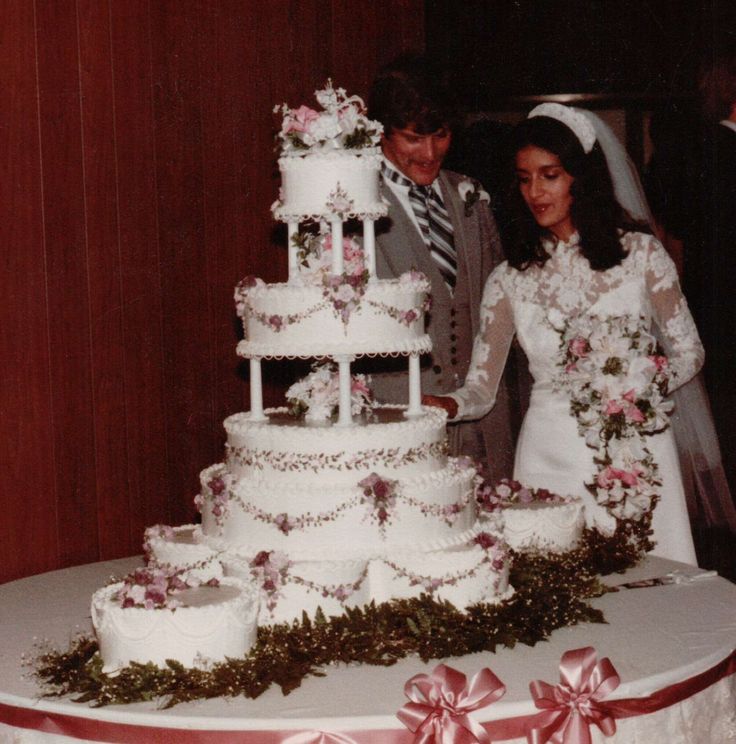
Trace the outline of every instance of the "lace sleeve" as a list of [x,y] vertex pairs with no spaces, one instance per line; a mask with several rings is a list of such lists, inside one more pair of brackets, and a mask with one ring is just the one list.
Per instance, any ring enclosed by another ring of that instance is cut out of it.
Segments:
[[507,269],[507,264],[500,264],[489,277],[485,286],[480,311],[480,329],[474,341],[473,350],[469,369],[464,385],[450,396],[458,402],[458,412],[456,419],[478,419],[487,414],[494,405],[499,381],[503,372],[510,347],[515,331],[511,302],[505,289],[503,280]]
[[661,243],[653,237],[649,237],[647,249],[646,281],[654,314],[654,319],[661,333],[666,352],[669,358],[671,374],[670,383],[670,393],[695,376],[702,366],[704,359],[704,350],[696,327],[685,298],[682,293],[674,264]]

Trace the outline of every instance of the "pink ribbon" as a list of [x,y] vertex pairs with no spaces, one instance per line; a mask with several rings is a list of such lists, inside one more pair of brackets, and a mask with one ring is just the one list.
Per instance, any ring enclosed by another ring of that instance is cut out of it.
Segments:
[[357,744],[354,739],[348,737],[338,733],[331,733],[320,731],[305,731],[283,740],[282,744]]
[[591,647],[569,650],[563,654],[560,664],[560,685],[554,686],[539,680],[531,682],[530,688],[536,707],[543,710],[530,721],[527,737],[528,744],[591,744],[590,725],[595,723],[605,736],[612,736],[616,730],[614,717],[602,700],[618,687],[620,678],[608,658],[597,661],[596,651]]
[[431,674],[417,674],[406,682],[404,690],[410,701],[398,711],[397,716],[415,735],[413,744],[492,744],[489,734],[479,723],[469,716],[470,712],[489,705],[502,697],[506,690],[505,685],[486,667],[473,676],[469,684],[464,673],[440,663]]

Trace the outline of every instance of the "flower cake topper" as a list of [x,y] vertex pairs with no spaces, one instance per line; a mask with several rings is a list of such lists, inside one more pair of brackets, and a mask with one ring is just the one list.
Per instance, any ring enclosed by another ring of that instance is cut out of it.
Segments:
[[286,103],[275,107],[274,112],[283,114],[281,129],[278,135],[283,155],[297,156],[311,152],[343,149],[354,150],[377,147],[384,127],[380,123],[367,118],[365,104],[359,96],[348,96],[343,88],[333,88],[332,82],[329,78],[324,88],[315,92],[315,97],[323,110],[319,111],[304,105],[292,110]]
[[[291,239],[297,250],[298,270],[297,283],[310,286],[324,286],[326,279],[331,275],[332,263],[333,240],[331,231],[326,227],[315,233],[306,231],[295,234]],[[365,263],[364,252],[361,245],[354,235],[343,236],[343,274],[364,284],[367,280],[367,271]]]
[[[307,420],[313,422],[325,422],[338,412],[340,391],[338,370],[333,363],[314,365],[309,375],[295,383],[287,390],[286,397],[290,405],[290,412],[297,417],[304,415]],[[351,376],[351,415],[357,415],[373,408],[373,397],[368,376],[358,374]]]
[[[185,578],[183,569],[175,570],[151,566],[138,568],[124,578],[122,584],[116,595],[123,608],[142,608],[147,610],[164,609],[174,609],[183,605],[178,595],[185,589],[198,587],[204,583],[192,575]],[[213,578],[203,584],[207,586],[219,586],[219,581]]]

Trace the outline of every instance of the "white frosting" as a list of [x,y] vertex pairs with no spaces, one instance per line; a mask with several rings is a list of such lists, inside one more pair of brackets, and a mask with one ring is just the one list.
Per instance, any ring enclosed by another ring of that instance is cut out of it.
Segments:
[[237,658],[243,656],[255,642],[258,608],[258,596],[248,585],[234,578],[224,578],[219,587],[199,587],[182,591],[179,596],[186,604],[173,609],[162,608],[149,610],[135,607],[123,608],[115,596],[123,583],[109,585],[95,592],[92,599],[92,619],[104,664],[103,671],[112,672],[134,661],[142,663],[152,662],[163,667],[168,658],[192,667],[199,658],[222,662],[227,657]]
[[421,416],[407,418],[404,414],[406,406],[383,405],[376,408],[368,421],[357,421],[355,426],[310,425],[302,419],[290,417],[286,408],[266,409],[269,422],[252,422],[248,413],[238,413],[226,419],[224,424],[227,432],[226,463],[228,472],[240,480],[248,478],[272,484],[297,482],[301,486],[312,484],[354,484],[371,471],[392,479],[436,471],[446,466],[446,413],[437,407],[425,407]]
[[[366,497],[358,482],[364,476],[356,474],[352,484],[330,484],[328,472],[324,483],[302,484],[298,478],[289,483],[274,483],[261,479],[231,479],[222,464],[212,466],[202,472],[202,530],[205,536],[219,539],[218,547],[227,550],[246,547],[251,553],[261,550],[280,550],[299,555],[321,553],[346,559],[408,548],[419,549],[428,542],[453,541],[473,526],[476,520],[473,493],[474,469],[458,468],[454,459],[444,468],[419,475],[397,479],[395,503],[388,508],[388,518],[380,523],[372,497]],[[227,490],[218,498],[212,493],[211,485],[214,478],[222,478]],[[218,515],[215,505],[224,500],[224,513]],[[284,519],[288,520],[289,528],[283,529]]]
[[519,551],[538,550],[542,551],[563,552],[575,548],[579,543],[585,524],[584,507],[581,500],[577,499],[567,503],[534,502],[529,504],[516,504],[505,507],[502,511],[503,529],[504,538],[512,549]]
[[190,524],[173,528],[173,537],[169,539],[160,534],[150,534],[150,529],[146,532],[148,549],[155,564],[163,568],[169,567],[183,569],[186,577],[191,576],[205,583],[213,578],[220,579],[223,575],[222,567],[216,552],[201,541],[195,540],[195,533],[200,532],[197,525]]
[[334,210],[330,205],[337,193],[342,193],[351,205],[343,213],[344,218],[352,217],[377,219],[387,213],[387,207],[379,192],[379,174],[381,163],[381,156],[378,148],[365,148],[359,152],[339,150],[281,157],[279,161],[282,183],[280,200],[275,206],[273,211],[276,219],[286,222],[300,222],[307,219],[329,219],[334,216]]
[[[344,354],[353,356],[422,353],[431,350],[431,340],[425,332],[423,307],[429,288],[427,280],[423,278],[411,281],[380,280],[369,283],[357,307],[345,323],[319,286],[300,286],[283,283],[250,288],[242,294],[244,338],[238,345],[237,352],[240,356],[265,358],[326,357]],[[416,318],[408,323],[401,320],[401,312],[414,311]],[[279,318],[276,326],[270,319]]]
[[427,592],[439,601],[448,601],[461,609],[480,602],[495,604],[511,596],[514,590],[508,585],[508,562],[496,569],[489,554],[479,546],[466,541],[452,549],[417,552],[399,552],[367,560],[336,560],[326,556],[321,560],[292,560],[277,581],[265,590],[263,580],[251,559],[234,557],[224,560],[227,573],[255,582],[260,587],[261,599],[259,623],[266,624],[301,619],[303,612],[313,616],[319,606],[326,616],[344,613],[346,608],[364,605],[372,601],[380,602],[415,597]]

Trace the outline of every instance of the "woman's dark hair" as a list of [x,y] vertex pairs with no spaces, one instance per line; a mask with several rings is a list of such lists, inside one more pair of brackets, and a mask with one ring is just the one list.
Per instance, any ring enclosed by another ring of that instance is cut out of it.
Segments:
[[576,135],[564,123],[549,117],[539,116],[524,120],[510,135],[509,148],[509,160],[513,174],[510,180],[511,186],[507,195],[507,206],[509,217],[506,227],[505,244],[509,264],[522,271],[532,265],[542,265],[550,258],[542,243],[542,239],[549,236],[548,231],[538,225],[521,195],[515,171],[516,154],[525,147],[532,145],[557,155],[564,170],[575,179],[571,186],[572,202],[570,212],[572,222],[580,237],[580,250],[594,270],[606,270],[621,263],[626,254],[620,240],[620,231],[638,230],[648,232],[648,228],[634,222],[617,202],[603,151],[596,141],[587,155]]
[[399,57],[380,71],[372,84],[368,104],[368,116],[382,123],[387,137],[395,129],[402,129],[413,123],[418,134],[430,134],[444,127],[452,130],[457,118],[457,108],[452,100],[447,72],[431,58],[409,52]]

